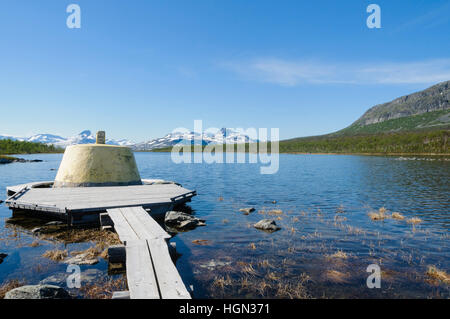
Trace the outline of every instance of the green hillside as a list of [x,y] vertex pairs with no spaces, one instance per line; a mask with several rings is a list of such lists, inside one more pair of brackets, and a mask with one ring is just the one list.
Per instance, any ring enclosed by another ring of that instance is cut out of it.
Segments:
[[446,129],[450,129],[450,109],[437,111],[416,115],[403,117],[384,121],[377,123],[365,125],[361,125],[360,122],[356,122],[350,126],[337,132],[330,134],[330,136],[357,135],[375,134],[405,131],[418,131],[425,130]]

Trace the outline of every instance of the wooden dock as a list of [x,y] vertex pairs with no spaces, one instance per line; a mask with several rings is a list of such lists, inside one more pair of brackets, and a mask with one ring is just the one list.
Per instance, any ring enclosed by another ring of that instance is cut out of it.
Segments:
[[13,186],[6,188],[10,196],[4,203],[12,209],[22,209],[31,211],[40,216],[49,216],[67,221],[69,225],[95,222],[114,228],[124,245],[110,249],[121,262],[125,262],[129,292],[117,292],[113,295],[113,299],[190,299],[191,297],[178,272],[170,256],[168,242],[171,237],[150,215],[164,213],[172,209],[175,205],[185,203],[195,196],[196,192],[184,188],[178,184],[161,181],[153,182],[145,181],[144,185],[128,186],[94,187],[64,188],[51,188],[52,182],[42,182]]
[[127,207],[123,208],[108,209],[107,214],[111,218],[114,228],[125,245],[126,259],[126,271],[129,290],[129,294],[122,292],[115,294],[115,298],[122,298],[129,295],[130,299],[190,299],[191,297],[170,257],[167,241],[171,236],[165,232],[153,218],[141,207]]
[[[192,197],[196,195],[196,192],[184,188],[176,184],[151,184],[149,185],[98,187],[62,188],[46,188],[23,186],[21,189],[15,188],[16,191],[4,203],[9,207],[15,209],[23,209],[50,215],[55,218],[66,221],[70,224],[82,223],[98,219],[98,213],[112,208],[129,207],[141,207],[151,210],[153,214],[164,213],[171,209],[176,205],[190,201]],[[83,216],[94,214],[93,218],[83,218]]]

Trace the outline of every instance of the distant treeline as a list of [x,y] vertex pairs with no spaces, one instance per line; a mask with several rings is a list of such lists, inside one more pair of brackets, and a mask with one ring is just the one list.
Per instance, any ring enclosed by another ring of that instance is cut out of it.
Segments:
[[280,152],[287,153],[364,153],[400,153],[429,154],[433,153],[446,154],[450,154],[449,150],[448,139],[450,134],[450,130],[435,130],[431,131],[409,132],[387,133],[368,135],[340,136],[324,136],[292,139],[280,142]]
[[16,141],[8,139],[0,140],[0,154],[22,154],[45,153],[60,153],[65,151],[62,148],[56,147],[53,145],[47,145],[42,143],[38,143],[21,141]]
[[[392,154],[396,153],[415,154],[450,154],[448,142],[450,130],[434,130],[432,131],[406,132],[365,135],[343,136],[338,136],[326,135],[314,137],[297,138],[289,140],[279,141],[279,153],[326,153],[349,154]],[[165,149],[152,150],[155,152],[170,152],[172,148],[163,148]],[[269,142],[267,146],[267,151],[271,152],[271,146]],[[249,152],[249,144],[245,144],[245,151]],[[234,150],[238,151],[238,145],[234,145]],[[240,149],[244,146],[240,144]]]

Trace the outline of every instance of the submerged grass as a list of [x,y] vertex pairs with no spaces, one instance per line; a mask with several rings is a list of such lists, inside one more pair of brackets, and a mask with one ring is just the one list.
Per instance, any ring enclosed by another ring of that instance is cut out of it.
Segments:
[[127,277],[123,276],[117,279],[110,279],[102,280],[92,284],[85,284],[79,289],[84,298],[89,299],[111,299],[112,295],[115,291],[124,291],[128,290],[126,278]]
[[450,275],[444,271],[437,268],[438,267],[433,266],[429,266],[427,270],[426,275],[432,279],[438,281],[440,281],[446,284],[450,284]]
[[52,249],[54,250],[49,250],[45,252],[42,256],[49,259],[57,262],[62,261],[68,256],[68,251],[66,250]]

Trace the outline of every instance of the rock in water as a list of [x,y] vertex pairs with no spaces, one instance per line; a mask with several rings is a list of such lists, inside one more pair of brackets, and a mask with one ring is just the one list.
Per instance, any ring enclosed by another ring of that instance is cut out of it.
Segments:
[[5,257],[6,258],[8,255],[4,253],[0,253],[0,265],[3,261]]
[[246,215],[248,215],[256,210],[254,209],[256,208],[250,207],[252,208],[244,208],[240,209],[240,212],[242,212]]
[[69,299],[71,298],[68,292],[62,288],[52,285],[28,285],[20,287],[11,290],[6,293],[4,299]]
[[205,226],[205,220],[200,219],[192,216],[188,214],[181,212],[174,211],[170,211],[166,213],[165,218],[165,223],[166,225],[180,229],[185,229],[194,228],[198,226]]
[[276,231],[280,229],[282,229],[278,226],[277,226],[275,221],[274,220],[266,219],[262,219],[264,220],[260,220],[258,223],[254,224],[254,227],[258,229],[272,232]]

